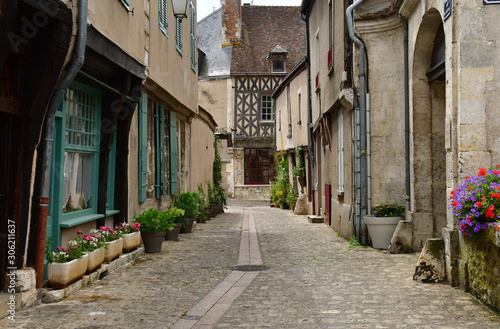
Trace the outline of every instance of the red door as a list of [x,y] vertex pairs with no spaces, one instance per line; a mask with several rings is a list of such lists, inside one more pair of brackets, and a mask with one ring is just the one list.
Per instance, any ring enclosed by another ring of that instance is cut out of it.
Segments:
[[325,215],[325,224],[329,226],[331,225],[331,185],[326,184],[325,187],[325,207],[324,211]]

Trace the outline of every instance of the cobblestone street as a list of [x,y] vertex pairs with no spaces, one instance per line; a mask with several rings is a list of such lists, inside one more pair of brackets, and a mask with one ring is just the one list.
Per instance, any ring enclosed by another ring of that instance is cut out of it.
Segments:
[[[348,243],[325,225],[308,223],[307,216],[295,216],[291,211],[271,208],[265,203],[232,201],[224,214],[203,224],[197,224],[192,234],[182,234],[179,241],[165,241],[161,254],[145,254],[132,266],[119,269],[91,286],[86,287],[62,302],[55,304],[45,304],[16,313],[16,323],[6,319],[0,320],[0,327],[31,328],[278,328],[500,328],[500,323],[496,314],[478,302],[470,295],[444,284],[420,284],[411,280],[419,254],[403,255],[391,255],[371,248],[359,247],[350,248]],[[269,269],[258,272],[242,272],[233,270],[236,265],[260,265],[260,261]]]

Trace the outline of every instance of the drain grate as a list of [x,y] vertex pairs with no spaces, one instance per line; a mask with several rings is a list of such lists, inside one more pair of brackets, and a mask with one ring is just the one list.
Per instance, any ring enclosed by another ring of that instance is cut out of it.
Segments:
[[253,271],[262,271],[269,270],[270,268],[269,266],[261,265],[240,265],[232,268],[233,270],[238,271],[250,272]]

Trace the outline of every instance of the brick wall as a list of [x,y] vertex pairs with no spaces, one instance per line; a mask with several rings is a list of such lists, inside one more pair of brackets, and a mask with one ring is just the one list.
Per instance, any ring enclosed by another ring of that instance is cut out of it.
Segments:
[[223,47],[234,43],[240,40],[241,36],[241,0],[221,0],[222,10],[222,43]]

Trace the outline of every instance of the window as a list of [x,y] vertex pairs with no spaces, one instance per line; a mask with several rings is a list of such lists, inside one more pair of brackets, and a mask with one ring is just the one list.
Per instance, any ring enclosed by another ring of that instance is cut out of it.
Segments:
[[301,102],[302,101],[301,97],[301,93],[299,92],[297,96],[297,100],[298,104],[297,102],[298,114],[298,120],[297,124],[300,125],[301,125],[301,119],[302,115],[301,106],[302,105]]
[[250,185],[255,184],[267,184],[274,179],[274,155],[272,149],[244,149],[244,177],[245,183]]
[[286,89],[287,103],[287,117],[288,127],[287,138],[291,138],[292,136],[292,117],[291,102],[290,89],[290,85],[287,85]]
[[182,55],[182,50],[183,46],[182,41],[182,19],[178,18],[176,18],[175,25],[175,40],[176,48],[181,55]]
[[338,124],[338,180],[339,178],[338,185],[338,190],[343,192],[344,188],[344,154],[343,131],[343,111],[341,108],[338,113],[338,118],[337,116]]
[[[177,175],[178,167],[177,162],[178,155],[177,148],[176,117],[174,112],[167,112],[164,106],[147,98],[147,94],[142,94],[139,105],[139,202],[143,202],[148,198],[158,197],[159,198],[167,196],[167,188],[170,187],[170,194],[173,195],[177,194]],[[148,132],[148,114],[151,119],[149,120],[153,128]],[[148,134],[150,141],[150,146],[153,151],[148,154]],[[148,193],[148,188],[151,188],[150,193]]]
[[168,37],[168,10],[167,12],[168,6],[168,0],[158,0],[158,6],[159,14],[158,12],[159,18],[159,27],[162,32]]
[[274,57],[272,60],[272,72],[285,72],[285,70],[284,59],[280,57]]
[[196,44],[196,24],[195,26],[196,19],[195,8],[193,3],[191,0],[190,5],[190,35],[191,63],[191,67],[194,72],[196,72],[196,51],[197,53]]
[[327,62],[328,63],[328,67],[330,70],[333,66],[334,57],[334,53],[335,35],[335,5],[333,0],[329,0],[329,46]]
[[261,98],[261,121],[270,121],[274,120],[272,104],[272,99],[271,95],[262,95]]

